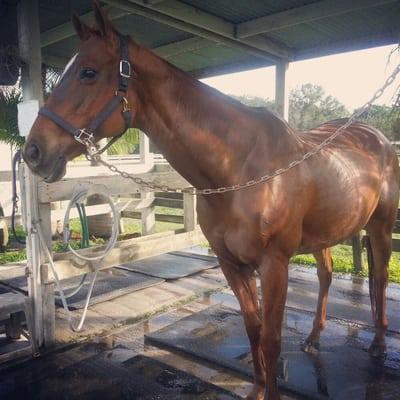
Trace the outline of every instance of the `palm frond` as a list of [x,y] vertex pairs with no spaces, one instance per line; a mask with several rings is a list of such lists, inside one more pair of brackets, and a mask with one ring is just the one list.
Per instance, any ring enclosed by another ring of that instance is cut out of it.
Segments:
[[18,115],[17,106],[22,100],[22,96],[19,90],[14,88],[10,90],[0,90],[0,141],[2,141],[18,148],[22,147],[24,143],[24,137],[19,135],[18,122]]

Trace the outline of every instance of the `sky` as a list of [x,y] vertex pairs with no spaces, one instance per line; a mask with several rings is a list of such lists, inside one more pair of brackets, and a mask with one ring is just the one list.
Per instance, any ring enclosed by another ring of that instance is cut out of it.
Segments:
[[[291,63],[287,73],[287,82],[289,91],[300,86],[305,83],[310,83],[321,85],[327,94],[334,96],[351,111],[359,107],[369,100],[377,89],[382,86],[385,80],[400,61],[400,53],[397,49],[389,59],[389,55],[396,46],[383,46],[381,47],[300,61]],[[256,96],[264,98],[274,99],[275,93],[275,67],[269,67],[204,79],[203,82],[227,94]],[[400,77],[397,77],[396,81],[389,87],[380,100],[375,103],[391,105],[394,95],[400,84]]]

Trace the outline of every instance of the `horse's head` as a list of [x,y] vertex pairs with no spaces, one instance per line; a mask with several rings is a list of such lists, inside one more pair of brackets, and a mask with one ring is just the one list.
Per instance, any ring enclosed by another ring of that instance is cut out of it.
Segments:
[[122,102],[116,102],[115,106],[104,121],[95,129],[94,142],[106,137],[114,137],[124,131],[127,123],[133,123],[123,118],[122,113],[126,97],[132,102],[133,92],[127,93],[116,92],[121,82],[120,71],[120,37],[102,11],[97,1],[94,1],[94,12],[97,27],[93,28],[87,26],[75,15],[72,20],[81,42],[77,53],[70,61],[64,71],[60,81],[51,94],[46,103],[45,109],[51,114],[60,118],[66,125],[71,127],[70,132],[64,125],[57,122],[51,115],[39,114],[34,123],[26,142],[23,153],[24,159],[33,172],[41,176],[48,182],[56,181],[64,175],[67,161],[85,152],[85,145],[76,140],[71,128],[87,128],[104,111],[104,107],[108,104],[118,95]]

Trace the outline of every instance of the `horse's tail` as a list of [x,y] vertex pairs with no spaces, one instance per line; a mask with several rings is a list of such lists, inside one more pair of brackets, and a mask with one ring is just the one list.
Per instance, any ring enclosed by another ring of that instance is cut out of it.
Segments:
[[369,237],[367,235],[365,238],[365,245],[367,252],[368,271],[369,285],[369,292],[371,304],[372,318],[375,323],[376,317],[377,301],[376,284],[374,276],[374,261],[373,257],[372,248]]

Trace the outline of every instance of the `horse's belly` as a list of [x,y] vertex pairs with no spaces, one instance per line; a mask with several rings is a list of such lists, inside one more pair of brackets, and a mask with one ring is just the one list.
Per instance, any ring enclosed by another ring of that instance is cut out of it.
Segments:
[[344,194],[342,201],[337,201],[337,207],[327,205],[324,211],[322,207],[322,212],[309,216],[305,220],[303,226],[302,238],[299,252],[305,253],[329,247],[342,242],[351,237],[365,227],[376,206],[379,199],[379,190],[376,190],[371,193],[367,190],[366,193],[358,193],[356,198],[349,198]]

